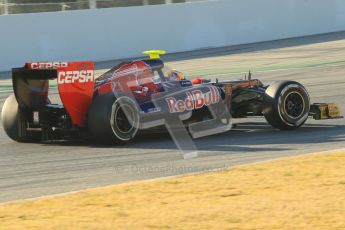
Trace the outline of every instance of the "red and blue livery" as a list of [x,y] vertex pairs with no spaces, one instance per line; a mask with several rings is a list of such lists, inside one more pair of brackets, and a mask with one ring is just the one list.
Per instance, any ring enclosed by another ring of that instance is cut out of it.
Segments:
[[[95,79],[94,63],[89,61],[83,62],[27,62],[24,67],[12,69],[13,88],[14,94],[7,98],[4,104],[1,116],[4,129],[8,136],[12,139],[19,142],[36,142],[56,140],[83,139],[91,139],[100,142],[115,143],[127,142],[134,139],[140,130],[148,129],[162,124],[160,120],[173,116],[178,117],[185,126],[213,119],[219,120],[219,124],[229,124],[231,118],[239,118],[253,116],[264,116],[269,124],[276,128],[284,130],[291,130],[302,126],[309,117],[316,119],[328,119],[340,117],[339,107],[334,104],[311,104],[308,92],[303,85],[294,81],[286,81],[276,82],[270,85],[264,85],[259,79],[252,79],[250,74],[248,79],[240,80],[214,81],[198,78],[188,80],[180,71],[165,69],[163,61],[159,58],[160,51],[149,51],[151,58],[122,63],[114,67]],[[49,98],[49,82],[56,79],[61,104],[52,104]]]

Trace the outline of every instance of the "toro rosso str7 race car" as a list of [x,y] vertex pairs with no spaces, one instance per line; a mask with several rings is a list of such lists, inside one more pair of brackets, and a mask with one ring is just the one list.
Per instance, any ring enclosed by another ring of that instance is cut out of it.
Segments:
[[[95,140],[101,142],[113,142],[122,143],[130,141],[137,135],[138,131],[162,125],[162,120],[177,117],[186,128],[193,124],[215,119],[220,122],[211,124],[229,124],[231,118],[242,118],[252,116],[263,116],[271,126],[283,130],[293,130],[303,125],[309,117],[319,120],[324,119],[332,119],[340,117],[339,107],[334,104],[311,104],[308,93],[304,86],[294,81],[281,81],[265,86],[260,80],[251,78],[251,74],[244,80],[211,81],[199,78],[191,79],[186,79],[181,72],[174,70],[167,70],[159,56],[163,51],[149,51],[150,58],[121,63],[94,80],[94,62],[27,62],[23,68],[13,68],[12,73],[14,95],[9,96],[3,106],[1,117],[4,130],[10,138],[18,142],[35,142],[55,140],[86,139]],[[58,91],[62,104],[52,104],[49,98],[49,82],[56,78]]]

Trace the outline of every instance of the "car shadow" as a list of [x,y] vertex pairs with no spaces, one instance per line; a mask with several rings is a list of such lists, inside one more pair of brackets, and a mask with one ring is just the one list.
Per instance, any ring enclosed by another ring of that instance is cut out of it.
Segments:
[[[297,147],[295,145],[321,144],[323,143],[328,144],[344,142],[345,136],[345,125],[307,124],[298,129],[290,131],[281,131],[273,128],[265,122],[250,122],[237,124],[237,127],[227,132],[201,138],[193,139],[194,144],[197,150],[201,151],[224,152],[238,153],[249,152],[271,152],[293,150]],[[178,149],[167,131],[163,130],[158,130],[153,132],[146,131],[138,135],[133,142],[122,145],[115,144],[113,145],[100,145],[82,141],[78,142],[70,141],[46,143],[41,145],[56,145],[76,147],[86,147],[98,149],[128,149],[132,151],[136,149],[151,149],[174,150]]]

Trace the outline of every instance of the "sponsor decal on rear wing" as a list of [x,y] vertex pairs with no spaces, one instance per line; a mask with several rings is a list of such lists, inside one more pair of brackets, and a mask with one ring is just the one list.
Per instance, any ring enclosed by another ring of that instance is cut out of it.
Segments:
[[57,76],[50,76],[53,78],[58,78],[58,84],[68,84],[77,82],[81,83],[94,82],[94,62],[28,62],[25,64],[25,68],[31,70],[57,70]]
[[69,64],[68,62],[28,62],[25,64],[25,68],[30,69],[42,69],[40,70],[47,69],[54,69],[63,68],[67,68]]
[[27,85],[25,88],[25,93],[22,93],[24,87],[14,88],[16,94],[20,99],[29,98],[32,100],[37,97],[37,89],[38,85],[37,80],[39,80],[39,85],[42,89],[38,90],[43,92],[44,98],[40,98],[40,103],[36,103],[35,109],[31,107],[31,101],[26,102],[26,107],[37,110],[44,106],[47,101],[49,81],[47,80],[57,79],[57,82],[59,94],[64,107],[70,116],[73,124],[83,128],[87,111],[92,101],[94,90],[94,63],[90,61],[86,61],[84,62],[27,62],[23,68],[13,69],[13,78],[15,82],[14,86],[23,85]]

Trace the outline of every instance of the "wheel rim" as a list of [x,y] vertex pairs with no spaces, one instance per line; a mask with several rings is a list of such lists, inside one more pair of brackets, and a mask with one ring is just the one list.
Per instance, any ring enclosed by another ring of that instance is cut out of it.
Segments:
[[302,116],[305,108],[305,102],[303,96],[298,92],[294,92],[296,91],[289,93],[286,97],[284,102],[284,106],[285,114],[291,118],[294,119],[296,119]]
[[134,103],[131,99],[123,97],[115,101],[112,107],[111,119],[110,120],[112,130],[115,136],[119,139],[123,141],[128,141],[132,139],[136,134],[138,130],[139,124],[139,117],[138,111],[136,111]]
[[[134,118],[134,114],[132,109],[127,105],[121,105],[123,106],[118,106],[115,111],[114,118],[114,124],[121,133],[126,134],[130,133],[134,128],[134,126],[130,123],[133,123]],[[125,109],[126,113],[124,111]],[[127,113],[127,117],[126,115]]]

